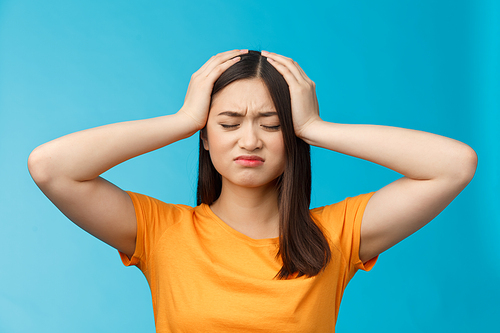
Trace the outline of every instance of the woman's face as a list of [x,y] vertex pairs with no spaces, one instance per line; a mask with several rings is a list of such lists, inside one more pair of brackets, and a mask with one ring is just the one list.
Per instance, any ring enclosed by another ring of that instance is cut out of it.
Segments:
[[285,162],[285,150],[278,116],[267,87],[261,79],[243,79],[232,83],[220,91],[213,97],[210,111],[206,127],[206,136],[203,141],[205,149],[209,151],[213,165],[223,178],[223,184],[228,181],[238,186],[251,187],[257,187],[267,185],[283,173]]

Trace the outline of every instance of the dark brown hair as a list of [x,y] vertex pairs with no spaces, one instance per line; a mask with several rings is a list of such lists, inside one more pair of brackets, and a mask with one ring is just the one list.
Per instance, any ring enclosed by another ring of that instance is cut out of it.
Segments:
[[[295,135],[292,119],[290,94],[288,84],[284,78],[267,60],[259,51],[250,51],[246,54],[241,55],[241,59],[225,71],[213,85],[212,97],[235,80],[258,78],[262,79],[269,91],[279,117],[284,143],[286,160],[283,174],[277,179],[279,214],[279,247],[277,258],[281,257],[283,265],[275,278],[284,279],[302,276],[311,277],[316,275],[325,268],[331,258],[331,253],[329,244],[318,225],[312,219],[309,211],[311,188],[311,175],[310,146]],[[200,135],[198,187],[197,192],[197,205],[203,203],[210,205],[220,197],[222,185],[222,178],[213,165],[208,151],[204,149],[201,132]]]

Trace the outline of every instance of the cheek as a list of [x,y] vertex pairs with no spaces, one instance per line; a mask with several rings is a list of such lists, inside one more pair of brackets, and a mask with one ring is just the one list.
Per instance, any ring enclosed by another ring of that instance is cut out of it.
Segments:
[[273,148],[274,153],[284,157],[285,153],[285,149],[284,142],[282,136],[280,136],[274,139],[273,145],[274,149]]
[[278,166],[281,170],[281,172],[283,172],[285,167],[286,157],[284,142],[282,137],[278,138],[275,139],[272,146],[273,148],[271,152],[276,158],[276,163],[277,161]]
[[204,130],[204,139],[205,137],[204,144],[204,148],[207,150],[211,150],[215,148],[219,145],[219,139],[217,133],[216,128],[213,123],[213,121],[209,118],[207,122],[206,126]]
[[212,152],[212,150],[217,151],[223,150],[223,147],[226,140],[219,134],[215,131],[208,131],[207,134],[207,148],[209,148]]
[[207,136],[208,140],[207,141],[206,149],[208,148],[211,159],[213,164],[217,169],[223,167],[224,163],[227,159],[228,155],[230,152],[230,148],[228,144],[228,139],[214,133],[209,132]]

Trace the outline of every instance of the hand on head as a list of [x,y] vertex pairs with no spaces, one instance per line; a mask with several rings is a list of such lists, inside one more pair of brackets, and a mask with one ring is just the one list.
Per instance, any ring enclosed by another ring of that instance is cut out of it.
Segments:
[[315,83],[309,78],[298,64],[290,58],[285,57],[279,54],[262,51],[261,54],[266,57],[271,64],[281,73],[287,82],[290,90],[292,113],[295,134],[299,137],[303,137],[304,130],[311,125],[314,121],[320,120],[319,113],[319,107],[315,89]]
[[[295,134],[299,137],[303,137],[306,129],[317,120],[321,120],[319,116],[319,107],[315,89],[315,83],[309,78],[298,64],[290,58],[274,53],[262,51],[262,56],[266,57],[271,65],[283,76],[289,86],[291,101],[292,115]],[[241,59],[238,55],[248,53],[248,50],[234,50],[223,52],[211,57],[201,68],[192,75],[188,88],[184,103],[180,111],[188,115],[194,122],[197,129],[201,130],[205,125],[208,118],[211,100],[211,94],[215,83],[222,73]]]
[[180,111],[186,114],[192,118],[198,129],[202,129],[205,125],[207,120],[210,106],[212,89],[215,82],[221,74],[241,58],[237,56],[248,52],[248,50],[231,50],[213,56],[197,71],[192,76],[188,88],[184,103]]

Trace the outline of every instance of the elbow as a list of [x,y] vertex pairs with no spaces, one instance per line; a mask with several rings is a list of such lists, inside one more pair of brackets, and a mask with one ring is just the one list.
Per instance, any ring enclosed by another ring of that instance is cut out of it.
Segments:
[[461,150],[456,164],[457,164],[458,168],[456,176],[457,180],[465,187],[473,178],[477,169],[478,159],[477,153],[469,146],[464,144],[464,146]]
[[49,182],[51,177],[49,171],[50,170],[49,165],[50,158],[46,152],[44,152],[43,145],[34,149],[30,154],[28,158],[28,169],[31,176],[35,183],[40,186]]

